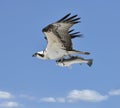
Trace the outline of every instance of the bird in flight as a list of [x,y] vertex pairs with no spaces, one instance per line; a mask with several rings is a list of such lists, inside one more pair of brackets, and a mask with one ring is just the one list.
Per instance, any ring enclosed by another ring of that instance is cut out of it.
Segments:
[[80,32],[74,32],[73,33],[74,29],[70,30],[69,29],[74,25],[80,22],[80,18],[76,15],[71,16],[71,13],[69,13],[59,20],[58,21],[48,25],[44,28],[43,27],[42,31],[44,34],[44,38],[46,39],[47,43],[46,48],[42,51],[37,52],[33,54],[33,57],[36,57],[41,59],[45,59],[56,60],[57,64],[59,60],[61,62],[63,61],[65,57],[74,57],[70,55],[77,54],[83,54],[87,55],[91,54],[89,52],[85,52],[73,49],[72,43],[72,39],[78,37],[82,36],[81,35]]

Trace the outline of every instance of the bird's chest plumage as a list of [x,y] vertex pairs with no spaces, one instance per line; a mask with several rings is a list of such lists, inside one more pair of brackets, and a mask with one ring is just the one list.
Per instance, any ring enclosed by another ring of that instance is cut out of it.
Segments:
[[53,35],[55,34],[51,34],[49,38],[48,36],[48,41],[49,41],[46,48],[46,53],[49,59],[58,59],[64,56],[66,53],[65,47],[63,45],[60,41],[59,39],[54,39],[57,38]]
[[48,58],[53,59],[58,59],[65,55],[66,54],[66,50],[61,49],[56,46],[52,46],[54,47],[48,48],[46,49],[46,53],[48,57]]

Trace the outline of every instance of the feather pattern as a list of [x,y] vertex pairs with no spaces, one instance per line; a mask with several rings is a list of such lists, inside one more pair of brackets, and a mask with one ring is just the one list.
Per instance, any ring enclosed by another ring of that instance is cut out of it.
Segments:
[[[73,29],[69,31],[70,28],[75,24],[80,22],[79,20],[81,19],[77,17],[78,15],[69,16],[72,14],[70,13],[66,15],[62,18],[56,22],[51,24],[50,24],[44,28],[42,29],[44,30],[42,30],[45,35],[45,38],[49,44],[50,41],[52,41],[55,46],[57,41],[58,43],[58,41],[62,43],[61,44],[64,48],[65,50],[69,51],[73,49],[72,46],[72,42],[71,40],[72,38],[81,37],[81,36],[80,32],[77,32],[71,33],[75,30]],[[51,32],[57,37],[53,37],[55,38],[52,37]],[[53,41],[52,39],[53,39],[55,40]]]
[[72,23],[73,24],[81,22],[78,20],[81,18],[75,18],[79,15],[75,15],[70,17],[68,17],[72,14],[70,13],[68,14],[56,22],[58,23],[62,22],[67,23]]
[[70,31],[68,30],[75,24],[81,22],[79,20],[81,19],[77,17],[79,15],[70,16],[71,14],[70,13],[68,14],[59,20],[55,23],[53,23],[54,27],[55,25],[57,29],[56,30],[56,31],[59,35],[62,42],[63,42],[64,46],[66,49],[67,50],[72,50],[72,43],[71,38],[79,37],[79,32],[71,33],[69,33],[73,31],[74,30]]
[[[73,32],[74,31],[74,29],[71,30],[69,31],[68,32],[71,37],[71,39],[77,38],[76,37],[83,37],[83,35],[82,34],[80,34],[80,32]],[[73,32],[73,33],[72,33]]]

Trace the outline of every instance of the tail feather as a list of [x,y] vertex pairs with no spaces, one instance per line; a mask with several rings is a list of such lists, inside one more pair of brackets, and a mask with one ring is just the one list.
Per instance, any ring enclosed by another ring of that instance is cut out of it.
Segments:
[[89,59],[87,64],[90,68],[91,67],[93,63],[93,59]]
[[67,51],[70,53],[68,54],[82,54],[89,55],[91,53],[89,52],[85,52],[76,50]]

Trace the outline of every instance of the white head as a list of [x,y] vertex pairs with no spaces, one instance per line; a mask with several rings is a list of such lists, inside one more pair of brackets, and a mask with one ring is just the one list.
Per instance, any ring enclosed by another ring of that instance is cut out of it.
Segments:
[[32,55],[32,57],[35,57],[41,59],[46,59],[45,54],[44,56],[44,51],[39,51],[41,52],[37,52]]

